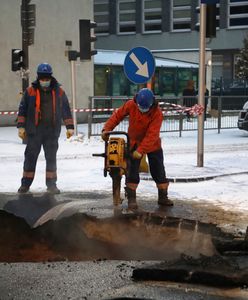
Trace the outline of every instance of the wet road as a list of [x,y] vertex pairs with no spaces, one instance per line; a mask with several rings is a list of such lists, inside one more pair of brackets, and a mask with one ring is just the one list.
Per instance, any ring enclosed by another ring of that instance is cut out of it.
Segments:
[[[16,299],[20,300],[35,299],[134,299],[141,299],[196,300],[203,299],[212,300],[247,299],[248,291],[244,289],[236,288],[230,288],[226,289],[198,286],[189,284],[166,282],[136,282],[131,279],[133,268],[144,265],[144,262],[108,261],[96,261],[94,262],[78,262],[36,263],[0,264],[0,283],[1,299]],[[147,262],[145,264],[153,264],[154,262]]]
[[[114,212],[112,202],[112,194],[104,192],[84,192],[82,193],[76,192],[74,193],[63,193],[59,195],[53,196],[46,193],[42,194],[34,194],[20,195],[13,193],[0,193],[0,208],[6,211],[14,214],[18,216],[23,217],[30,226],[40,225],[42,222],[46,222],[50,218],[59,218],[73,214],[77,212],[85,213],[98,218],[105,218],[113,216]],[[193,220],[197,220],[202,222],[216,224],[224,230],[228,232],[239,234],[244,233],[248,225],[248,216],[247,212],[242,212],[228,211],[214,205],[209,204],[204,201],[185,201],[178,199],[173,199],[175,206],[161,209],[157,206],[156,199],[139,196],[137,200],[139,205],[139,210],[157,214],[161,216],[168,216]],[[123,209],[122,213],[126,214],[127,204],[126,199],[122,204]],[[49,214],[45,214],[55,206],[58,208]]]

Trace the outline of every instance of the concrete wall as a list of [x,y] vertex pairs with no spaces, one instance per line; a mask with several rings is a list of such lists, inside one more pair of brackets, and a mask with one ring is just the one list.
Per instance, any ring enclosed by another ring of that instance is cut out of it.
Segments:
[[[42,62],[48,62],[53,66],[54,76],[61,83],[67,94],[69,99],[71,99],[71,74],[70,63],[65,55],[65,51],[69,49],[65,45],[66,40],[72,41],[72,46],[71,50],[79,50],[79,19],[93,19],[93,0],[32,0],[30,4],[36,4],[36,22],[34,44],[29,47],[29,56],[30,84],[36,77],[36,69],[38,64]],[[0,85],[1,89],[0,98],[0,111],[11,110],[17,110],[19,104],[22,87],[20,76],[16,73],[11,71],[11,48],[22,48],[22,38],[20,22],[20,10],[21,0],[11,0],[9,1],[1,1],[0,18],[0,48],[1,76]],[[78,61],[76,65],[77,87],[76,85],[77,101],[77,108],[85,108],[88,104],[88,96],[93,96],[93,62],[82,62]],[[0,118],[0,124],[4,121],[6,124],[6,118]]]

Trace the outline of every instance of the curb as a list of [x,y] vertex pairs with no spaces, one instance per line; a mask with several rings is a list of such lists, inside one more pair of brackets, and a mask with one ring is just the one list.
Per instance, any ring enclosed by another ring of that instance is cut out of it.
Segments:
[[[203,181],[212,180],[216,178],[228,176],[239,175],[248,174],[248,171],[241,171],[243,172],[239,172],[224,174],[210,175],[195,177],[168,177],[169,182],[177,183],[184,182],[199,182]],[[141,180],[152,181],[154,181],[153,180],[150,174],[146,176],[140,176]]]

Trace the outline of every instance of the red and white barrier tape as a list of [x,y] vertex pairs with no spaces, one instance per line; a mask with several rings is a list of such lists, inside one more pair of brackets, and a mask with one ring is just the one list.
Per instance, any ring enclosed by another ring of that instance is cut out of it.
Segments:
[[0,111],[0,115],[17,115],[18,113],[18,111]]
[[[200,105],[196,104],[194,106],[190,107],[186,107],[179,105],[178,105],[171,103],[165,103],[161,102],[163,103],[158,103],[162,106],[167,106],[167,108],[160,107],[162,111],[168,113],[166,114],[179,113],[187,113],[187,112],[192,115],[200,115],[203,113],[204,109],[204,107]],[[75,112],[108,112],[113,111],[119,109],[117,108],[97,108],[95,109],[76,109]],[[168,108],[169,106],[169,110]]]
[[165,105],[170,107],[173,109],[165,109],[161,108],[163,112],[164,111],[173,111],[179,113],[189,113],[191,115],[201,115],[204,111],[204,107],[202,105],[196,104],[194,106],[190,107],[185,107],[177,104],[171,103],[165,103],[162,102],[158,103],[162,106]]
[[89,109],[76,109],[73,111],[78,112],[107,112],[116,110],[118,108],[101,108],[91,109],[87,108]]
[[[191,107],[185,107],[178,105],[170,103],[158,103],[163,105],[161,106],[167,106],[167,108],[160,107],[163,112],[171,113],[180,113],[189,112],[189,114],[195,115],[199,115],[203,113],[204,109],[204,107],[200,105],[197,104]],[[113,111],[119,109],[117,108],[96,108],[94,109],[86,108],[84,109],[75,109],[74,111],[78,113],[81,112],[108,112]],[[18,113],[18,111],[0,111],[0,115],[17,115]],[[168,108],[169,105],[169,110]]]

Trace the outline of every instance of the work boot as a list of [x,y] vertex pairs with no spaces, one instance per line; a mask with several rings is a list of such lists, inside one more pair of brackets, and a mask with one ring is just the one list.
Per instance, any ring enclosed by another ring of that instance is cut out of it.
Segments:
[[19,189],[18,188],[18,193],[23,194],[28,192],[29,190],[29,186],[21,185]]
[[169,198],[168,200],[168,196],[167,189],[158,189],[158,205],[165,206],[172,206],[174,205],[173,200],[172,202]]
[[131,209],[138,209],[138,206],[136,200],[136,190],[134,190],[128,187],[125,187],[125,195],[128,200],[128,208]]
[[60,194],[60,190],[57,188],[56,184],[52,185],[47,187],[47,192],[51,193],[52,194]]

